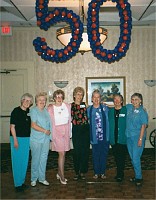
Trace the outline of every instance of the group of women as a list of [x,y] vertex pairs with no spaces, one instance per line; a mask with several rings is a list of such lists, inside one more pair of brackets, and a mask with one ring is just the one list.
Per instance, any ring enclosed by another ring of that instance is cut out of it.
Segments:
[[99,178],[106,179],[106,166],[109,147],[111,145],[117,168],[116,174],[115,178],[117,182],[121,182],[124,177],[125,160],[127,148],[133,164],[135,175],[135,177],[130,179],[131,182],[135,182],[137,186],[142,184],[142,180],[141,161],[140,161],[145,142],[146,134],[146,129],[148,122],[148,117],[147,113],[143,107],[143,102],[142,95],[138,93],[134,93],[131,97],[131,104],[123,105],[123,97],[119,94],[114,94],[114,107],[110,107],[101,102],[101,95],[98,89],[92,92],[92,105],[88,106],[83,102],[84,90],[82,87],[76,87],[73,92],[73,103],[69,104],[64,102],[65,96],[64,92],[61,90],[56,90],[53,94],[54,104],[50,104],[46,109],[47,98],[46,93],[40,93],[36,95],[35,100],[36,105],[29,110],[30,107],[33,103],[33,98],[31,94],[27,93],[21,97],[21,105],[13,110],[11,114],[10,127],[10,136],[12,164],[14,183],[17,192],[22,191],[28,187],[25,184],[25,180],[29,157],[29,145],[31,150],[31,186],[35,188],[37,181],[42,184],[47,186],[50,184],[46,179],[46,166],[48,157],[49,149],[58,152],[58,171],[55,178],[59,179],[61,184],[67,184],[68,181],[64,173],[65,156],[66,152],[70,150],[70,140],[72,137],[73,149],[73,159],[75,175],[73,179],[76,181],[80,179],[85,180],[85,175],[88,170],[88,165],[90,146],[92,146],[92,153],[94,174],[93,178],[95,179]]

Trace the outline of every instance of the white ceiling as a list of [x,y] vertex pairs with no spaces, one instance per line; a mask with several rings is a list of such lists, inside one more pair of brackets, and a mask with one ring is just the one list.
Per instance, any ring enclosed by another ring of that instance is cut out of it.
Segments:
[[[9,25],[15,27],[27,27],[36,26],[36,20],[35,5],[36,1],[34,0],[1,0],[1,5],[0,26],[4,26]],[[156,17],[156,0],[129,0],[127,1],[131,4],[132,18],[132,24],[136,26],[143,26],[147,25],[149,26],[154,25],[155,27]],[[112,3],[112,1],[107,1],[101,6],[99,16],[99,20],[100,26],[111,26],[115,25],[115,26],[120,24],[119,17],[119,13],[117,9],[116,8],[116,3]],[[78,8],[81,8],[80,3],[82,0],[49,0],[49,6],[50,10],[51,10],[56,7],[60,8],[65,7],[70,10],[73,10],[75,13],[80,14],[81,10]],[[87,17],[88,4],[91,0],[84,0],[84,12],[86,17]],[[56,24],[56,26],[60,26],[60,22],[59,24]],[[84,21],[85,25],[86,21]]]

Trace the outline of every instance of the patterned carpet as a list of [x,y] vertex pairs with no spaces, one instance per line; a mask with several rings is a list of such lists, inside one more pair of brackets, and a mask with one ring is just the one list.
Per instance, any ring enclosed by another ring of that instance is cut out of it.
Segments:
[[[10,148],[9,144],[1,144],[1,173],[4,173],[12,171],[11,162],[11,157]],[[142,163],[142,169],[145,170],[155,170],[155,150],[154,148],[150,148],[148,149],[144,149],[144,150],[141,161]],[[58,154],[55,152],[49,151],[49,153],[47,165],[47,170],[54,169],[58,168],[57,167],[57,162]],[[73,160],[72,158],[73,150],[70,150],[66,155],[65,167],[65,171],[72,170],[73,170]],[[115,168],[115,164],[111,149],[109,151],[107,165],[107,170],[114,168]],[[127,152],[126,160],[126,164],[125,169],[130,170],[128,169],[132,169],[132,165],[128,154]],[[92,164],[92,158],[91,151],[90,149],[89,164],[89,170],[91,170],[93,169]],[[30,155],[28,167],[28,171],[30,171],[31,157],[31,155]]]

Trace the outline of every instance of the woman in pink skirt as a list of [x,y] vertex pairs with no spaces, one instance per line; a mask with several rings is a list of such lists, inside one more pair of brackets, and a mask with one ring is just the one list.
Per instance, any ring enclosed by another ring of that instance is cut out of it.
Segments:
[[53,105],[49,105],[48,107],[48,111],[50,115],[52,122],[53,131],[52,132],[52,151],[54,151],[58,152],[59,155],[58,160],[58,172],[56,175],[57,179],[59,179],[62,184],[67,184],[67,179],[65,179],[64,174],[65,152],[70,150],[70,146],[71,128],[71,106],[68,104],[63,102],[65,95],[63,91],[61,90],[56,90],[53,95],[53,100],[54,98],[55,104]]

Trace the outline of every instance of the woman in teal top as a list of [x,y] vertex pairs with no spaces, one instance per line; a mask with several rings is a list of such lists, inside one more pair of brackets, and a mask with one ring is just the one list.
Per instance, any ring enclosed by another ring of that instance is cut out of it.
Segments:
[[36,106],[32,108],[30,112],[31,120],[31,126],[30,145],[32,158],[31,163],[31,186],[35,188],[37,180],[42,184],[48,186],[49,184],[47,180],[46,179],[46,167],[49,150],[51,135],[50,135],[52,130],[50,116],[46,108],[45,107],[47,99],[46,94],[47,93],[38,93],[35,98]]
[[117,95],[114,95],[114,107],[112,108],[110,108],[108,115],[109,119],[109,123],[110,139],[110,143],[112,147],[113,155],[114,155],[117,168],[117,172],[115,178],[117,182],[121,182],[123,180],[124,176],[125,161],[127,148],[126,145],[126,137],[125,133],[126,127],[126,115],[127,113],[126,108],[127,107],[123,106],[123,96],[119,94],[115,94]]
[[134,183],[138,186],[142,184],[142,180],[141,161],[141,156],[145,145],[146,133],[146,129],[148,122],[148,115],[144,108],[143,107],[143,98],[141,94],[139,93],[134,93],[131,97],[131,103],[133,104],[129,104],[125,107],[127,107],[127,120],[126,129],[127,145],[128,151],[131,158],[133,167],[134,167],[135,177],[130,179],[131,182],[136,182]]

